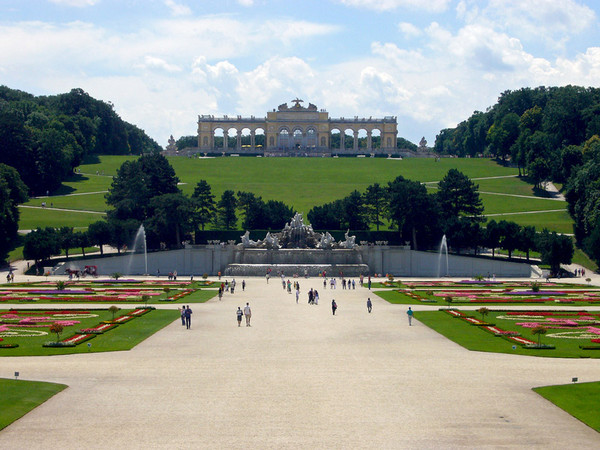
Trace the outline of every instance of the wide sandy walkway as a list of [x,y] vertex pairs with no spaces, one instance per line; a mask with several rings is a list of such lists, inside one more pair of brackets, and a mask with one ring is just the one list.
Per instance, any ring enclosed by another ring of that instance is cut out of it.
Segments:
[[[409,328],[404,305],[390,305],[373,295],[373,314],[366,314],[367,289],[324,291],[319,279],[299,280],[302,290],[300,305],[273,278],[268,286],[264,279],[248,278],[246,291],[226,295],[223,300],[193,305],[193,328],[188,331],[177,321],[128,352],[102,353],[50,357],[0,358],[0,377],[10,378],[19,370],[22,379],[53,381],[70,387],[0,432],[0,449],[163,448],[242,449],[323,448],[348,449],[371,448],[599,448],[600,435],[531,391],[536,386],[569,383],[575,375],[582,382],[600,380],[600,360],[540,358],[469,352],[417,322]],[[249,301],[253,311],[252,327],[237,327],[235,310]],[[308,306],[306,292],[311,286],[319,289],[320,305]],[[339,306],[336,316],[331,315],[330,301],[333,295]]]

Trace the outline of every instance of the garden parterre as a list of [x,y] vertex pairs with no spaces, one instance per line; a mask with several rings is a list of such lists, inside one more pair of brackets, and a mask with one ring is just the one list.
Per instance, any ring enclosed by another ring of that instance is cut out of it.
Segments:
[[[446,281],[410,282],[403,283],[400,288],[393,291],[377,291],[378,295],[393,303],[407,303],[442,304],[446,303],[459,304],[561,304],[569,305],[600,304],[600,289],[595,286],[586,286],[581,284],[515,282],[482,282],[465,280],[461,282]],[[397,283],[389,282],[382,285],[392,287],[399,287]]]
[[[482,308],[486,311],[465,311],[454,309],[443,309],[433,312],[419,312],[416,317],[427,325],[454,341],[471,350],[510,353],[529,354],[535,356],[580,357],[600,358],[600,324],[600,312],[596,311],[592,312],[583,310],[575,311],[529,311],[489,310]],[[534,335],[534,330],[542,326],[545,331],[539,336]],[[432,322],[433,314],[436,318]]]
[[25,283],[5,284],[0,287],[0,302],[9,303],[63,303],[110,302],[117,303],[121,302],[170,301],[177,301],[197,291],[199,286],[211,287],[212,282],[206,282],[194,283],[189,281],[137,280],[94,280],[92,281],[68,281],[58,290],[56,282],[45,281],[32,283]]

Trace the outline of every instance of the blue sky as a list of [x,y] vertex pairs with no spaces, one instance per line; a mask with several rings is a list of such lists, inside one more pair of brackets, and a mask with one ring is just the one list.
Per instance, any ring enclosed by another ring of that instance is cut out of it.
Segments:
[[329,111],[332,117],[397,116],[399,135],[417,143],[423,135],[432,146],[437,133],[494,104],[502,91],[528,87],[573,84],[600,87],[600,1],[586,0],[225,0],[217,1],[153,0],[1,0],[0,5],[0,84],[39,95],[58,94],[77,87],[100,99],[111,102],[122,118],[137,125],[164,146],[169,136],[195,135],[198,114],[265,116],[266,111],[299,97]]

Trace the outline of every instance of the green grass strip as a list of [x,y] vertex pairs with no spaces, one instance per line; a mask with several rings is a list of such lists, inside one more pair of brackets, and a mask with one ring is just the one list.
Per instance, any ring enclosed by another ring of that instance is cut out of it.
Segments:
[[0,379],[0,430],[6,427],[49,399],[53,396],[67,387],[66,385],[46,382],[17,380],[4,379]]
[[598,405],[600,401],[600,382],[592,382],[588,383],[552,386],[533,388],[534,391],[560,408],[598,432],[600,432],[600,414],[598,414]]

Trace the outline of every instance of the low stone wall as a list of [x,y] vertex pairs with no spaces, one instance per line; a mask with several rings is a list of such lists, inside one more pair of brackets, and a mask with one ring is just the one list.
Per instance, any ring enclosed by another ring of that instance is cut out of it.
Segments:
[[74,260],[55,268],[57,274],[63,274],[67,268],[81,268],[86,265],[97,265],[99,274],[106,275],[117,272],[125,275],[156,274],[165,275],[170,272],[177,271],[178,275],[187,276],[217,275],[219,271],[224,274],[229,264],[256,264],[265,270],[261,275],[266,273],[266,267],[281,264],[293,264],[303,269],[305,265],[330,265],[337,276],[342,266],[359,267],[359,271],[366,270],[363,274],[392,274],[396,277],[431,277],[446,276],[471,278],[478,275],[502,277],[531,277],[532,269],[529,264],[492,258],[449,255],[447,268],[445,257],[433,252],[412,251],[408,247],[398,246],[373,245],[359,246],[352,250],[270,250],[244,249],[234,245],[216,244],[210,245],[187,246],[183,249],[171,251],[152,252],[147,254],[147,271],[144,254],[130,254],[93,259]]

